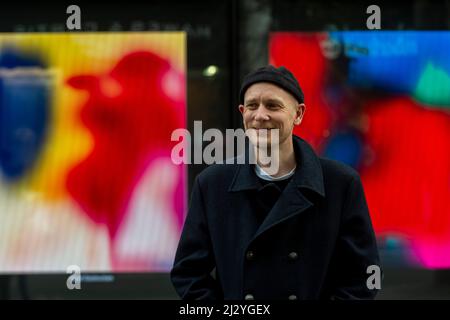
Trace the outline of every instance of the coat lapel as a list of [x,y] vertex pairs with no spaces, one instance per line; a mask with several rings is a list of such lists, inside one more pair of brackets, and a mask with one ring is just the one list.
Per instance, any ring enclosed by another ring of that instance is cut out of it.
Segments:
[[272,227],[286,220],[291,218],[296,215],[300,214],[313,205],[301,192],[299,188],[291,181],[280,196],[278,200],[265,219],[258,229],[253,238],[254,239]]
[[[304,189],[308,189],[313,191],[319,195],[325,197],[323,174],[319,159],[311,147],[302,139],[294,135],[293,138],[294,149],[297,163],[297,170],[289,183],[274,206],[268,214],[266,218],[257,230],[253,238],[254,239],[272,227],[303,212],[314,204],[306,198],[302,191]],[[229,192],[238,192],[252,190],[257,190],[261,185],[255,173],[252,165],[247,163],[240,166],[229,188]]]

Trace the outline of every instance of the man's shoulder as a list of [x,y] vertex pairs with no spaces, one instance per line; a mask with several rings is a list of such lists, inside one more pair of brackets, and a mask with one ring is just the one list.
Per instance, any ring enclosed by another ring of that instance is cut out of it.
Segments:
[[325,178],[329,178],[350,181],[355,179],[358,180],[360,179],[359,174],[355,169],[348,165],[339,161],[323,157],[319,157],[322,168],[323,174]]
[[359,179],[359,174],[355,169],[348,165],[342,162],[328,158],[324,157],[318,155],[309,143],[300,137],[296,136],[294,138],[296,142],[300,145],[301,150],[307,154],[310,158],[314,159],[313,161],[319,160],[322,173],[325,180],[330,181],[330,180],[342,182],[343,180],[347,181],[351,181],[354,179]]

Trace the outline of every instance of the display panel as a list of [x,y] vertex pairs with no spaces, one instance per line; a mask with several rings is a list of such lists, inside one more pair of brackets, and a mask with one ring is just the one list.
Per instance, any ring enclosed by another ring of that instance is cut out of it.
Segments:
[[283,65],[293,71],[305,93],[306,111],[303,123],[293,132],[308,140],[321,155],[347,163],[359,171],[362,178],[373,223],[382,248],[395,252],[395,259],[402,264],[435,268],[450,268],[450,160],[450,58],[450,31],[337,31],[316,33],[286,32],[271,33],[269,48],[271,63],[277,66]]
[[187,171],[185,166],[173,164],[170,157],[173,144],[170,138],[173,130],[186,127],[186,38],[184,32],[131,32],[127,33],[106,33],[0,34],[0,272],[66,272],[67,266],[76,265],[84,272],[165,272],[170,269],[178,240],[186,207],[187,191]]

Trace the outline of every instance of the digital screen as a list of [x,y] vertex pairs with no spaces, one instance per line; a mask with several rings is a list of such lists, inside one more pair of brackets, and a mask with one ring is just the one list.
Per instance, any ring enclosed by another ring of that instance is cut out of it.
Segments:
[[78,265],[82,272],[165,272],[170,270],[178,241],[187,202],[187,171],[185,165],[175,165],[171,160],[171,134],[176,128],[186,128],[186,38],[184,32],[131,32],[127,33],[36,33],[0,34],[0,273],[29,272],[66,272],[67,266]]
[[323,156],[344,162],[358,170],[362,179],[374,228],[383,248],[395,252],[395,259],[405,264],[433,269],[450,268],[450,31],[338,31],[315,33],[293,32],[276,32],[271,34],[269,43],[270,63],[276,66],[284,65],[294,73],[305,94],[306,113],[303,122],[294,132],[312,144],[316,151]]

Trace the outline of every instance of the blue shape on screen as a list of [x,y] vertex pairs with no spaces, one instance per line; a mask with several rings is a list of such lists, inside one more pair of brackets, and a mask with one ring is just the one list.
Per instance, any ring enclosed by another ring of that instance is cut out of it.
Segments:
[[349,76],[348,81],[350,85],[367,88],[380,89],[386,92],[412,94],[415,90],[420,77],[427,64],[431,63],[436,67],[450,74],[450,32],[435,31],[343,31],[339,32],[330,32],[330,39],[340,42],[342,47],[350,61],[348,72]]
[[19,67],[39,67],[44,68],[46,67],[43,61],[37,56],[30,54],[31,53],[26,54],[13,49],[8,47],[3,49],[0,55],[0,68],[10,68],[8,69]]
[[[5,179],[11,181],[22,177],[35,162],[42,148],[49,119],[49,108],[51,96],[51,88],[49,78],[44,72],[40,73],[35,70],[43,70],[43,64],[37,60],[10,51],[0,52],[0,68],[4,71],[0,72],[0,168]],[[11,73],[14,69],[18,73]],[[31,67],[34,71],[30,72]]]
[[358,133],[351,131],[342,131],[336,133],[330,137],[324,150],[323,156],[343,162],[351,166],[356,169],[360,162],[362,150],[362,145],[363,145]]

